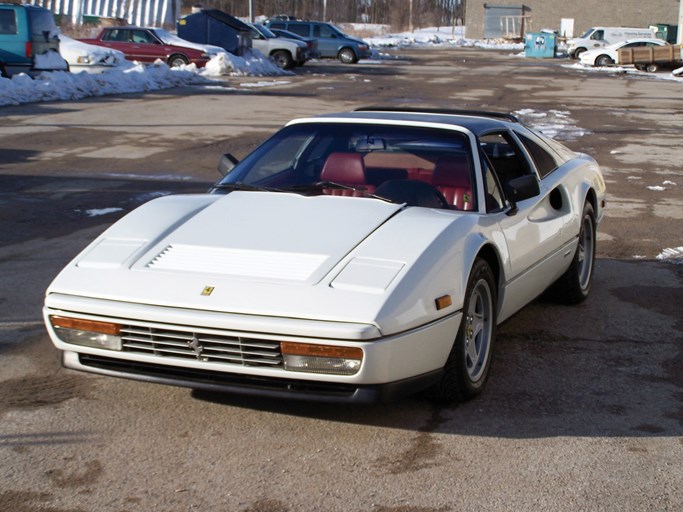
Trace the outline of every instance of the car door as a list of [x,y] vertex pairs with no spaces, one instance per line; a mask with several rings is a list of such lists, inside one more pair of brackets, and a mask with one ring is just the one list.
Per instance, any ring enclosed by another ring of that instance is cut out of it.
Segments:
[[165,61],[167,56],[167,48],[153,35],[151,31],[142,29],[134,29],[130,31],[131,48],[132,52],[140,62],[153,62],[158,59]]
[[[529,152],[517,137],[510,131],[504,130],[489,133],[479,138],[486,166],[490,166],[506,197],[502,200],[505,204],[492,213],[496,220],[504,237],[508,252],[506,267],[506,299],[500,314],[502,319],[534,298],[557,279],[571,259],[571,254],[565,254],[570,240],[564,228],[571,215],[568,198],[565,192],[551,178],[547,182],[540,178],[536,166]],[[538,182],[538,194],[512,204],[511,198],[510,181],[524,176],[533,176]]]
[[[9,68],[8,72],[19,72],[28,70],[30,63],[30,58],[26,58],[26,47],[29,40],[26,28],[27,24],[25,11],[21,6],[9,5],[2,5],[0,8],[0,63]],[[18,65],[20,69],[14,70],[10,68]]]
[[322,24],[315,24],[313,27],[313,37],[318,40],[318,48],[322,57],[332,58],[336,58],[339,47],[339,40],[337,34],[329,26]]

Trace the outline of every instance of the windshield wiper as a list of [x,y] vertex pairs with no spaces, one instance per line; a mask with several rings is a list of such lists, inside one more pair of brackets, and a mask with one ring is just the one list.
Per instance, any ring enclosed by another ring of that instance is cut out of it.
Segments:
[[349,190],[361,193],[367,197],[378,199],[387,202],[392,202],[384,197],[373,194],[363,187],[356,187],[331,181],[319,181],[303,185],[297,185],[287,188],[287,190],[295,192],[317,191],[325,189]]
[[226,190],[249,191],[281,192],[281,189],[262,186],[240,182],[235,182],[233,183],[220,183],[213,186],[213,190]]

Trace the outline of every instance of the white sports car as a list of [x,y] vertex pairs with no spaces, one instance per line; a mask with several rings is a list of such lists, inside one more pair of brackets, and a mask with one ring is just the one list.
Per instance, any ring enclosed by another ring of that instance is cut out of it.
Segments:
[[488,377],[497,325],[551,286],[562,301],[573,304],[586,298],[591,286],[596,245],[596,227],[604,211],[605,184],[595,161],[523,126],[513,116],[484,112],[372,108],[292,121],[239,163],[228,154],[220,162],[226,175],[207,194],[160,197],[138,208],[106,230],[62,271],[47,290],[43,318],[66,367],[105,375],[228,392],[331,401],[385,401],[428,388],[440,400],[465,400],[480,394]]

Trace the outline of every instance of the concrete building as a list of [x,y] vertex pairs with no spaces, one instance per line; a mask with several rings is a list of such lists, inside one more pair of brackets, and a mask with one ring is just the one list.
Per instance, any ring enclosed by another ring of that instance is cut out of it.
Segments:
[[550,29],[559,31],[560,36],[573,37],[581,35],[586,29],[595,26],[647,27],[653,24],[664,24],[679,25],[679,0],[579,0],[572,1],[562,0],[526,0],[525,4],[514,0],[496,0],[492,3],[481,0],[467,0],[465,14],[466,37],[471,38],[502,38],[523,37],[526,32],[533,32]]

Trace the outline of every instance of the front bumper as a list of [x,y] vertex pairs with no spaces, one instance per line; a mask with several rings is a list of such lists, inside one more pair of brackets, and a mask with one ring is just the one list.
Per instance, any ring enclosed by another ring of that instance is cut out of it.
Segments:
[[108,376],[125,378],[152,383],[178,386],[207,391],[280,399],[296,400],[331,403],[387,403],[426,389],[437,383],[442,374],[442,370],[437,370],[421,375],[394,382],[374,385],[360,385],[293,379],[271,378],[165,366],[128,361],[67,351],[62,353],[62,365],[67,368]]
[[[48,296],[44,315],[49,334],[56,347],[64,353],[64,367],[101,374],[190,387],[260,395],[298,397],[306,400],[379,401],[403,394],[406,388],[416,392],[444,367],[461,319],[460,311],[415,329],[387,336],[371,325],[224,314],[121,303],[91,299]],[[51,315],[72,317],[96,321],[112,322],[128,326],[148,328],[152,331],[161,330],[166,335],[176,335],[176,331],[189,332],[189,340],[206,335],[231,344],[234,337],[240,343],[254,340],[279,347],[281,341],[361,348],[364,356],[359,370],[354,375],[339,375],[292,370],[280,365],[268,365],[252,360],[223,360],[206,357],[206,352],[197,351],[196,357],[186,346],[171,354],[150,350],[145,353],[133,350],[112,350],[68,343],[61,339],[49,321]]]

